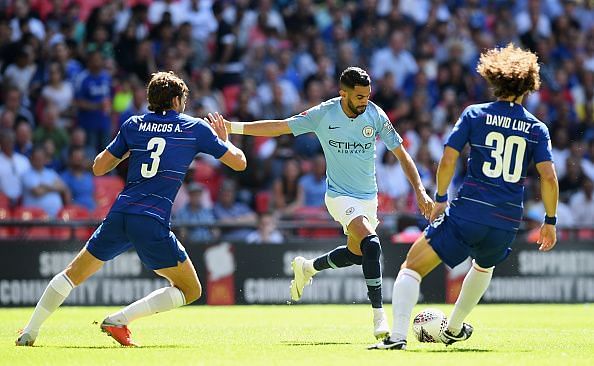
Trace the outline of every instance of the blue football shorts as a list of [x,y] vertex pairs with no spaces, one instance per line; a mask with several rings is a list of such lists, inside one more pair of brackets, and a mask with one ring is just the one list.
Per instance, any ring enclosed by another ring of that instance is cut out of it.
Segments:
[[464,261],[469,256],[473,258],[480,267],[485,268],[493,267],[507,258],[511,251],[511,244],[515,238],[517,232],[504,230],[473,222],[454,216],[448,216],[444,214],[425,229],[424,233],[430,244],[442,261],[452,268]]
[[93,256],[103,261],[108,261],[131,248],[134,247],[139,257],[146,267],[153,270],[177,266],[178,262],[183,262],[188,258],[185,249],[177,239],[174,233],[169,228],[159,221],[151,217],[143,215],[127,214],[116,212],[110,212],[88,241],[86,248]]

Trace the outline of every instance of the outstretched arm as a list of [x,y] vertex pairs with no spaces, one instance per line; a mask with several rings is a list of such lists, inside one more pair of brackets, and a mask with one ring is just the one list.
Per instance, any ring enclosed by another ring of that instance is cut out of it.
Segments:
[[[442,157],[439,164],[436,176],[437,182],[437,196],[445,196],[454,174],[460,152],[450,146],[446,146]],[[443,202],[437,202],[431,214],[430,221],[434,220],[444,212],[447,206],[447,201]]]
[[406,176],[415,191],[418,205],[421,212],[428,219],[433,209],[433,200],[428,196],[420,178],[418,171],[411,157],[402,145],[401,145],[392,150],[393,154],[397,157]]
[[227,120],[224,120],[226,128],[230,133],[235,134],[258,136],[266,136],[273,137],[292,133],[292,132],[286,120],[262,120],[251,122],[231,122]]

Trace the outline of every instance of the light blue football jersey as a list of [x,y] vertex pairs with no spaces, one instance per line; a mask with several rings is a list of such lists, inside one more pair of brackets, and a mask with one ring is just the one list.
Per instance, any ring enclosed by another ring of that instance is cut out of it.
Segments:
[[342,109],[340,102],[341,98],[337,97],[324,102],[288,119],[288,125],[295,136],[310,132],[315,133],[321,143],[326,159],[327,193],[330,197],[347,196],[362,199],[373,199],[377,194],[377,186],[375,172],[376,141],[378,135],[385,144],[391,150],[401,145],[402,139],[394,129],[392,124],[383,110],[375,104],[370,101],[364,113],[359,115],[355,118],[348,117]]

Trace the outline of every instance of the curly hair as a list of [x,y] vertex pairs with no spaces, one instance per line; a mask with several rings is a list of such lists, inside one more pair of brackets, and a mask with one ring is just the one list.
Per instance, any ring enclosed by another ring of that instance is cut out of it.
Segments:
[[493,94],[498,98],[519,97],[523,95],[527,92],[532,92],[538,90],[540,86],[540,67],[538,63],[538,57],[532,52],[523,50],[511,43],[504,48],[499,48],[491,49],[481,54],[477,69],[478,73],[489,83],[493,90]]
[[147,97],[149,105],[148,110],[155,112],[161,112],[173,108],[172,101],[174,97],[187,97],[189,93],[189,90],[185,82],[172,71],[167,72],[159,72],[153,73],[150,81],[147,87]]

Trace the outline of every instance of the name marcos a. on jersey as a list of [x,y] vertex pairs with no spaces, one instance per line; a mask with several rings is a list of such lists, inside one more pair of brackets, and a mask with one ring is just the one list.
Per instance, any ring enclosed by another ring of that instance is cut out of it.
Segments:
[[219,158],[229,149],[216,135],[210,125],[203,120],[170,110],[164,113],[152,113],[130,117],[122,126],[117,136],[106,149],[120,159],[129,149],[130,153],[127,182],[125,187],[112,207],[111,211],[152,216],[169,226],[170,217],[173,201],[181,185],[189,165],[197,153],[202,152]]

